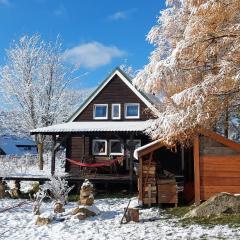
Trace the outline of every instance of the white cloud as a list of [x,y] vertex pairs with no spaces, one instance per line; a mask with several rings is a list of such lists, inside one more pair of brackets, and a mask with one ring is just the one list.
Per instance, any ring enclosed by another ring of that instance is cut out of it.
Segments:
[[126,52],[119,49],[115,46],[107,46],[95,41],[93,42],[85,43],[67,50],[65,51],[64,55],[64,59],[71,64],[75,65],[76,66],[82,66],[88,68],[95,68],[108,64],[112,61],[113,58],[117,58],[126,55]]
[[0,5],[10,6],[10,1],[8,0],[0,0]]
[[122,11],[119,11],[109,16],[109,19],[112,20],[117,20],[126,19],[127,17],[127,16],[126,12]]
[[62,3],[60,6],[59,4],[59,7],[54,10],[54,15],[59,16],[64,15],[66,13],[66,9]]
[[138,9],[135,8],[133,8],[128,10],[122,11],[118,11],[113,14],[108,16],[108,19],[111,20],[115,21],[127,19],[127,18]]

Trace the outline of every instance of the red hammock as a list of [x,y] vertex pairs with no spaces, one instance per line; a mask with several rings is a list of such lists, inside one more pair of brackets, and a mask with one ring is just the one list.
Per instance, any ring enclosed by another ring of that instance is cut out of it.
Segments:
[[93,163],[83,163],[76,160],[74,160],[66,158],[66,160],[73,164],[83,167],[96,167],[94,168],[98,167],[111,166],[119,161],[118,160],[118,159],[106,161],[105,162]]

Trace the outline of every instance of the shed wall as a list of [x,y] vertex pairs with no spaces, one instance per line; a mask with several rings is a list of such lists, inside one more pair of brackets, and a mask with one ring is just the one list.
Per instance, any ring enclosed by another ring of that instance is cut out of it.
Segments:
[[212,139],[205,137],[201,137],[200,140],[200,188],[201,200],[206,200],[210,197],[217,193],[222,192],[236,193],[240,193],[240,154],[226,146]]

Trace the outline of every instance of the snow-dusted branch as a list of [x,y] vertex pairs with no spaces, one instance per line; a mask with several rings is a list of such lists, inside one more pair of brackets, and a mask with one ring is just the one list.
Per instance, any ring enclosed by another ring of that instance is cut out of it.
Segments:
[[134,83],[143,90],[164,96],[159,117],[153,124],[152,128],[147,131],[152,138],[162,139],[166,144],[173,145],[179,142],[183,144],[191,138],[201,128],[213,128],[224,113],[229,114],[239,102],[240,74],[239,61],[240,49],[240,22],[239,17],[240,5],[238,0],[202,0],[198,1],[190,0],[168,0],[167,3],[169,7],[161,12],[157,25],[152,28],[146,39],[156,47],[150,56],[149,63],[136,76]]

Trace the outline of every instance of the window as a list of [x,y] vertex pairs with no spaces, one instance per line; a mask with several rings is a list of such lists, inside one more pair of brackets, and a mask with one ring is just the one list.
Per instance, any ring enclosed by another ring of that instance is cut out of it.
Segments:
[[108,119],[108,105],[106,104],[95,104],[94,107],[94,111],[93,115],[94,119]]
[[[134,149],[136,149],[140,147],[141,147],[141,140],[139,139],[133,139],[132,142],[133,140]],[[131,139],[127,140],[127,145],[129,145],[131,140],[129,140]]]
[[126,104],[125,105],[125,118],[130,119],[135,119],[140,117],[140,113],[139,108],[140,110],[140,104],[138,103],[128,103]]
[[112,104],[112,119],[120,119],[121,117],[121,105],[119,104]]
[[110,140],[110,150],[109,148],[110,155],[123,155],[124,150],[123,146],[120,141],[121,140]]
[[94,141],[93,139],[93,144],[92,149],[93,155],[107,155],[107,141],[105,140],[95,139]]

